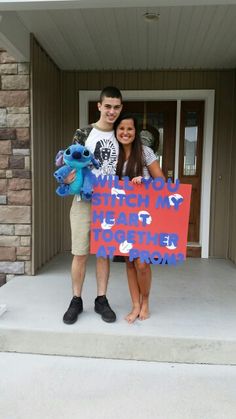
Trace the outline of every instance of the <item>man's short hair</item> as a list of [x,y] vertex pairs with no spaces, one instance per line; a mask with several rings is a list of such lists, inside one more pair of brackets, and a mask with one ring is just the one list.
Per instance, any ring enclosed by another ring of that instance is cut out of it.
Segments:
[[108,86],[102,89],[100,96],[99,101],[101,104],[103,100],[105,97],[113,98],[117,98],[121,100],[122,103],[122,95],[120,91],[117,87],[112,86]]

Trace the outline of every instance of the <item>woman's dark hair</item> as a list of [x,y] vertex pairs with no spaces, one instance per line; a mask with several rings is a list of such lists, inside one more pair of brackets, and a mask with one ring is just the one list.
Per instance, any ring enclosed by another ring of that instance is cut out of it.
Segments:
[[136,119],[133,114],[129,113],[122,113],[114,123],[114,131],[116,136],[117,129],[121,122],[124,120],[130,119],[133,120],[135,129],[135,138],[132,144],[131,152],[124,173],[123,172],[123,168],[125,161],[125,153],[123,147],[123,145],[119,143],[119,152],[118,161],[117,165],[116,172],[120,179],[124,176],[128,176],[131,179],[137,176],[142,176],[143,172],[144,163],[142,143],[138,131],[138,124]]

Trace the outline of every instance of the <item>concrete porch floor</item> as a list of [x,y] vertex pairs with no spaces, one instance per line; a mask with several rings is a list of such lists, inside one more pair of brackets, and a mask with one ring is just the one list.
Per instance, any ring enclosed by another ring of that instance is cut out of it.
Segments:
[[124,263],[112,263],[108,296],[111,305],[117,314],[117,323],[107,325],[94,311],[94,299],[96,295],[95,266],[95,259],[92,255],[89,260],[86,279],[83,292],[84,312],[75,324],[69,326],[62,323],[62,318],[71,298],[70,266],[72,257],[68,254],[63,254],[56,257],[44,267],[36,277],[16,277],[0,288],[0,304],[6,304],[7,310],[0,318],[0,351],[39,354],[76,356],[100,358],[189,363],[236,364],[236,268],[231,262],[224,260],[189,259],[180,267],[164,266],[153,266],[153,281],[150,302],[151,318],[143,322],[138,320],[131,326],[123,319],[130,307],[130,301]]

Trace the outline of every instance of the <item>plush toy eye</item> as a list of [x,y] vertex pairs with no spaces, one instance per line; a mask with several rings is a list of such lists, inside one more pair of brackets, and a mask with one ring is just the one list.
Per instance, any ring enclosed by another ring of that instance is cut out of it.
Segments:
[[66,155],[70,155],[71,153],[70,149],[68,148],[65,152]]
[[90,155],[89,150],[84,150],[83,155],[86,157]]

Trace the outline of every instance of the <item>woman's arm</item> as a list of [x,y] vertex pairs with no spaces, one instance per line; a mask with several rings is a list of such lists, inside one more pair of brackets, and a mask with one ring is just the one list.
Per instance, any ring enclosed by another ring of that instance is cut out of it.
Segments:
[[[158,161],[156,160],[151,163],[151,164],[147,166],[150,176],[153,178],[161,177],[162,178],[165,180],[165,177],[161,169]],[[131,181],[132,183],[137,184],[141,184],[143,176],[138,176],[131,179]]]
[[162,177],[165,181],[165,177],[160,167],[158,160],[156,160],[151,163],[151,164],[147,166],[149,172],[152,178]]

